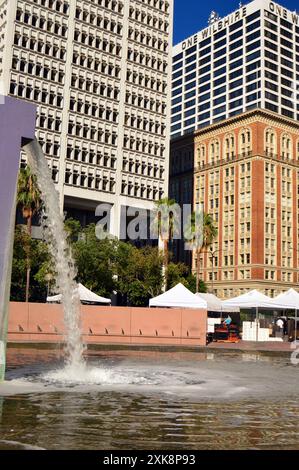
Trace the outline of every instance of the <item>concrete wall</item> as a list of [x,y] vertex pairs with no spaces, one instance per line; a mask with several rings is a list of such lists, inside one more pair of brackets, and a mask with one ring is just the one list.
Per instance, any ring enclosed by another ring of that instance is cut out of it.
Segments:
[[[206,310],[184,309],[166,309],[160,308],[156,309],[142,308],[115,307],[81,306],[82,318],[82,330],[84,341],[88,344],[118,344],[127,345],[131,344],[144,345],[177,345],[204,346],[206,342],[206,334],[207,314]],[[51,342],[60,343],[63,339],[64,331],[62,305],[23,303],[10,302],[10,306],[8,330],[8,342],[40,342],[44,343]]]

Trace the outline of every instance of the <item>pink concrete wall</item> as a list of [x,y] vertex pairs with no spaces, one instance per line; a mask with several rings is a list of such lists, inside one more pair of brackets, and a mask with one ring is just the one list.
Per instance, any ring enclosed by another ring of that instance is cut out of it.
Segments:
[[[84,341],[89,344],[109,344],[166,345],[181,345],[202,346],[206,345],[206,334],[207,314],[206,310],[184,309],[166,309],[160,308],[156,309],[142,308],[115,307],[81,306],[82,320],[82,330]],[[64,327],[63,322],[63,314],[61,305],[39,304],[31,304],[11,302],[10,307],[8,329],[8,342],[63,342]]]

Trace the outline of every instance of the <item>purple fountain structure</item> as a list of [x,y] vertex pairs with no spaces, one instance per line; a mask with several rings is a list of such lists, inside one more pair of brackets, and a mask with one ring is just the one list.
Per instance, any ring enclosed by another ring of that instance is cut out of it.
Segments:
[[19,168],[21,147],[33,139],[35,134],[36,112],[36,106],[30,103],[9,97],[0,96],[0,381],[4,379],[6,342],[8,310],[11,276],[12,256],[14,233],[17,181]]

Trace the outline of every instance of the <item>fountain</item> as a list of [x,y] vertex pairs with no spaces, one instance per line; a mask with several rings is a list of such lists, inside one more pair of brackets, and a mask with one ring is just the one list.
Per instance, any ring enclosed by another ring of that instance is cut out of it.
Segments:
[[16,190],[20,156],[20,149],[22,145],[26,140],[34,138],[35,129],[36,111],[35,105],[9,97],[0,97],[0,209],[0,314],[0,382],[4,379],[5,367],[5,358],[7,325],[11,272],[14,227],[15,221]]
[[54,262],[56,273],[56,284],[57,290],[61,293],[64,316],[64,322],[66,330],[66,364],[69,369],[74,369],[74,373],[80,367],[84,367],[83,355],[84,347],[82,341],[80,323],[80,299],[77,284],[75,280],[76,272],[74,263],[64,228],[64,221],[59,209],[59,195],[55,188],[47,161],[37,140],[33,140],[24,147],[25,152],[32,172],[36,175],[44,206],[42,220],[43,231]]
[[36,175],[44,204],[44,213],[42,218],[45,237],[54,261],[56,273],[56,285],[62,296],[62,300],[66,333],[66,365],[72,374],[80,367],[84,369],[83,353],[84,349],[81,336],[80,321],[80,300],[77,285],[75,281],[76,272],[65,233],[63,220],[59,210],[59,196],[52,181],[51,174],[41,148],[34,136],[35,130],[36,109],[34,105],[5,96],[4,103],[0,107],[0,160],[1,164],[0,181],[0,289],[0,381],[4,381],[7,325],[14,231],[17,182],[21,145],[25,151],[32,170]]

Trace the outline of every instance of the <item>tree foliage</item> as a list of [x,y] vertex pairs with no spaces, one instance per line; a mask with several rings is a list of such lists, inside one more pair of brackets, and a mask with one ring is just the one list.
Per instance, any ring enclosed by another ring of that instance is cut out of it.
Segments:
[[[97,294],[102,296],[109,297],[116,292],[118,296],[118,304],[137,306],[148,306],[149,299],[162,293],[164,282],[163,272],[162,268],[164,261],[163,253],[156,247],[147,246],[142,248],[138,248],[132,244],[114,239],[99,240],[95,233],[95,225],[90,225],[83,229],[78,222],[70,219],[65,224],[77,269],[77,280]],[[44,241],[32,240],[24,228],[16,227],[15,235],[11,300],[23,301],[25,297],[26,275],[26,244],[30,242],[30,251],[32,255],[32,281],[30,291],[32,301],[45,301],[49,281],[47,276],[55,273],[55,268],[52,263],[47,246]],[[188,267],[181,263],[177,264],[170,262],[166,273],[167,287],[170,288],[180,282],[193,291],[195,291],[195,277],[191,275]]]

